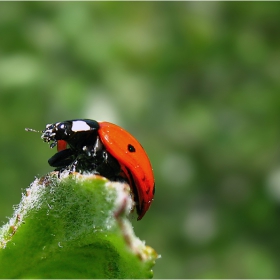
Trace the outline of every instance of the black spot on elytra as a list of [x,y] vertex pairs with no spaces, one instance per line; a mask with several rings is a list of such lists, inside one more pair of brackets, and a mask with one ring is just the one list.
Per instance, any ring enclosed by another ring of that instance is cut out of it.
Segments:
[[135,152],[136,151],[133,145],[129,144],[128,145],[128,151],[131,152]]

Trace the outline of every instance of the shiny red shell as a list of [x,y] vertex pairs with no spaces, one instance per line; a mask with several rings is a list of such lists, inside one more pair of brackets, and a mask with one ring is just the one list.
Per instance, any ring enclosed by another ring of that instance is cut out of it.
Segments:
[[[153,172],[149,159],[145,151],[139,142],[128,132],[122,128],[114,124],[107,122],[99,122],[100,127],[98,133],[101,140],[106,149],[112,156],[118,160],[122,170],[129,181],[130,185],[135,185],[138,196],[138,221],[143,217],[150,206],[154,196],[155,184]],[[128,148],[132,146],[133,148],[133,152]]]

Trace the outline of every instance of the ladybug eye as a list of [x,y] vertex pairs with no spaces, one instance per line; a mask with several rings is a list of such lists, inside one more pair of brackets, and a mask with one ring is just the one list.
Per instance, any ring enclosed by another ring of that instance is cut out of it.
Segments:
[[131,152],[135,152],[136,151],[134,147],[135,146],[133,146],[130,144],[128,144],[128,151]]
[[63,131],[67,129],[67,125],[66,127],[65,123],[60,123],[57,125],[57,129],[62,131],[63,129]]

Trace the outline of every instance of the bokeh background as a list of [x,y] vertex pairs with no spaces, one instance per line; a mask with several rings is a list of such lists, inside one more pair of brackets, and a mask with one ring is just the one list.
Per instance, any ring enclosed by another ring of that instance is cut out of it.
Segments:
[[154,268],[154,278],[280,278],[280,91],[280,2],[118,2],[0,2],[0,224],[4,224],[21,198],[21,194],[34,178],[52,170],[46,161],[55,153],[40,138],[40,134],[24,132],[24,127],[42,130],[46,124],[73,118],[88,118],[110,121],[122,126],[136,136],[145,148],[153,164],[157,189],[153,205],[141,222],[133,221],[136,234],[161,255]]

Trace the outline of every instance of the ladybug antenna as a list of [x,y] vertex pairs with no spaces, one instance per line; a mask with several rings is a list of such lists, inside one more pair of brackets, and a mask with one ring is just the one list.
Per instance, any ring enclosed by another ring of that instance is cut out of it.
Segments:
[[25,128],[25,131],[32,132],[42,133],[42,131],[38,131],[30,128]]

